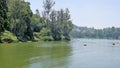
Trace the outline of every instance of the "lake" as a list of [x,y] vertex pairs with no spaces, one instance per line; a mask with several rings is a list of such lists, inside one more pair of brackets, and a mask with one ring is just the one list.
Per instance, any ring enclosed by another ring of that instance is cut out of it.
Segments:
[[[98,39],[74,39],[70,41],[52,42],[36,42],[32,43],[32,42],[25,43],[21,43],[15,44],[17,43],[8,44],[2,45],[4,44],[0,44],[0,68],[120,68],[120,40],[116,40]],[[115,46],[111,45],[114,43],[115,43]],[[84,46],[85,43],[88,46]]]

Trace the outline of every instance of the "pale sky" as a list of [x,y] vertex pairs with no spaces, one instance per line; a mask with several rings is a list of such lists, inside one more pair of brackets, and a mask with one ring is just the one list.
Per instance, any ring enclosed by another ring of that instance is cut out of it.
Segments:
[[[56,4],[55,3],[54,9],[58,10],[59,9],[64,8],[62,9],[69,8],[71,16],[71,18],[73,22],[73,24],[80,26],[94,27],[98,29],[103,28],[115,26],[116,27],[120,27],[120,0],[55,0]],[[31,8],[33,11],[34,13],[36,9],[39,9],[41,13],[42,10],[43,12],[43,6],[42,8],[43,4],[42,5],[43,1],[44,0],[26,0],[29,1],[31,4]]]

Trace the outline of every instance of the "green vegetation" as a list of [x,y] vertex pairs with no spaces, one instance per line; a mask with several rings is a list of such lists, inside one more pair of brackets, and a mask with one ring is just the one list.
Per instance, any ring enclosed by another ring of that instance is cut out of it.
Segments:
[[14,35],[12,35],[14,34],[8,31],[4,31],[6,32],[2,33],[2,37],[1,38],[2,42],[6,42],[10,43],[13,42],[17,42],[18,41],[16,36]]
[[0,0],[0,42],[2,42],[1,38],[2,32],[4,32],[6,28],[7,30],[7,23],[8,25],[7,18],[7,14],[8,8],[7,7],[6,0]]
[[69,33],[72,37],[83,38],[99,38],[116,39],[120,39],[120,28],[114,28],[116,27],[101,29],[97,29],[84,27],[80,27],[74,26],[74,29],[70,16],[70,12],[68,8],[64,9],[56,10],[52,7],[56,4],[55,3],[53,0],[43,0],[43,6],[44,10],[40,12],[37,8],[36,11],[36,12],[34,15],[30,7],[30,3],[23,0],[0,0],[0,43],[3,42],[15,42],[19,41],[23,42],[32,41],[55,41],[66,40],[70,40],[70,38]]
[[109,39],[120,39],[120,28],[111,27],[111,28],[97,29],[92,28],[82,27],[74,26],[74,27],[70,34],[72,37],[79,38],[96,38]]
[[55,3],[53,0],[44,0],[43,2],[44,10],[43,10],[41,15],[39,11],[40,10],[36,10],[36,14],[33,14],[33,13],[30,7],[30,3],[23,0],[0,0],[0,42],[12,42],[19,41],[23,42],[30,41],[40,41],[38,40],[51,41],[70,40],[70,38],[69,34],[72,29],[72,25],[73,26],[71,19],[70,21],[70,16],[68,8],[67,7],[64,11],[63,9],[59,10],[55,10],[51,7],[53,7]]

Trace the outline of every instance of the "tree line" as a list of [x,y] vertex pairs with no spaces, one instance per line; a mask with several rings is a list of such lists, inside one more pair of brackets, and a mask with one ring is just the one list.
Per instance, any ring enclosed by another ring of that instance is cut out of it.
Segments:
[[74,27],[70,34],[72,37],[79,38],[93,38],[106,39],[120,39],[120,28],[110,27],[111,28],[97,29],[92,28],[82,27],[74,26]]
[[16,36],[17,40],[22,42],[29,41],[42,40],[49,41],[56,40],[54,41],[65,40],[70,40],[70,38],[69,34],[72,29],[73,25],[70,16],[70,12],[68,8],[67,7],[64,11],[63,9],[57,10],[53,9],[53,7],[55,3],[53,0],[43,0],[43,7],[44,9],[41,13],[40,11],[36,9],[36,13],[34,14],[31,9],[30,7],[30,3],[23,0],[0,0],[0,42],[2,42],[6,40],[9,41],[9,40],[11,41],[13,40],[9,37],[7,38],[3,38],[4,33],[6,32],[11,33],[15,36]]

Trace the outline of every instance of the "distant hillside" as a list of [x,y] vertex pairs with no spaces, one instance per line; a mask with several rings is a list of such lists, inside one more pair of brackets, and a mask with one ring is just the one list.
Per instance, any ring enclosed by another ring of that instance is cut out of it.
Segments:
[[91,28],[78,26],[74,25],[73,29],[70,33],[71,36],[75,38],[97,38],[110,39],[120,39],[120,28],[111,27],[111,28],[97,29]]

